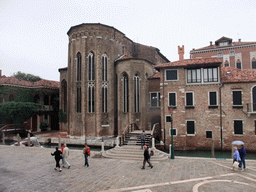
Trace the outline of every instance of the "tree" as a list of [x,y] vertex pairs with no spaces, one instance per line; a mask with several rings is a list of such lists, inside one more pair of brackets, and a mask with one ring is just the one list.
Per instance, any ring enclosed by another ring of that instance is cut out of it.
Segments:
[[40,110],[41,110],[45,107],[43,105],[39,103],[27,102],[15,102],[11,101],[11,102],[0,103],[0,123],[7,124],[5,123],[18,124],[23,124],[27,119],[31,117],[37,112]]
[[13,78],[14,76],[15,78],[24,80],[34,82],[42,80],[42,79],[41,77],[30,74],[22,73],[21,71],[17,71],[19,72],[13,74]]

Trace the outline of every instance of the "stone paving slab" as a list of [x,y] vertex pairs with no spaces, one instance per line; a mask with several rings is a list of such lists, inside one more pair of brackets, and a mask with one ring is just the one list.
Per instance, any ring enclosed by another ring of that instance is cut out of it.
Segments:
[[54,158],[49,154],[55,149],[17,147],[0,145],[0,192],[15,191],[86,191],[138,191],[142,192],[159,191],[201,191],[256,191],[256,161],[246,161],[248,169],[242,173],[240,170],[231,170],[232,160],[218,160],[210,158],[179,158],[177,157],[173,160],[157,161],[153,163],[154,169],[147,168],[141,171],[142,162],[138,161],[100,158],[93,158],[93,156],[99,152],[93,152],[89,160],[90,167],[84,167],[84,158],[81,150],[70,150],[70,155],[67,159],[71,165],[70,169],[63,168],[63,172],[58,172],[54,170],[55,164]]

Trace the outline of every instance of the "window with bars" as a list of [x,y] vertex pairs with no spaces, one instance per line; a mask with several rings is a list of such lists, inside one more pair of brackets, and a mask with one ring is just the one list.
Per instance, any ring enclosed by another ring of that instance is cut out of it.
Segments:
[[194,101],[193,103],[194,97],[193,96],[193,92],[187,92],[186,95],[186,106],[194,106]]
[[95,90],[94,85],[90,84],[92,85],[89,85],[88,90],[88,111],[89,113],[93,113],[95,110],[94,111],[95,105],[95,92],[94,94]]
[[242,91],[232,91],[233,95],[233,105],[242,105]]
[[195,122],[191,120],[190,120],[188,121],[187,122],[187,134],[195,134],[195,124],[194,126]]
[[82,57],[81,59],[81,54],[79,51],[77,54],[77,81],[81,81],[81,63]]
[[212,106],[216,106],[217,104],[217,92],[209,92],[209,105]]
[[125,113],[129,112],[129,96],[128,81],[128,77],[126,73],[125,76],[124,74],[122,81],[123,79],[123,112]]
[[94,58],[94,54],[91,52],[88,56],[88,80],[91,81],[95,80],[95,71]]
[[234,134],[241,134],[239,135],[243,134],[243,121],[241,120],[234,120]]
[[76,104],[77,113],[81,113],[81,87],[78,87],[77,90],[77,106]]
[[104,54],[102,57],[102,81],[107,81],[107,69],[108,59],[107,55]]
[[153,92],[151,93],[150,94],[150,107],[155,108],[160,107],[160,93],[158,92]]
[[176,93],[169,93],[169,106],[173,106],[172,107],[176,106]]
[[178,78],[178,71],[176,70],[166,70],[166,80],[177,80]]
[[187,83],[201,83],[201,69],[188,69],[187,72]]

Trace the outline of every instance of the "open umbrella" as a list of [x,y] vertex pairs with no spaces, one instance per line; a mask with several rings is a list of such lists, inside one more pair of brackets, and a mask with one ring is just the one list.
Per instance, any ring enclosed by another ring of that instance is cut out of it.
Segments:
[[244,142],[237,140],[239,141],[233,141],[232,144],[235,145],[244,145]]

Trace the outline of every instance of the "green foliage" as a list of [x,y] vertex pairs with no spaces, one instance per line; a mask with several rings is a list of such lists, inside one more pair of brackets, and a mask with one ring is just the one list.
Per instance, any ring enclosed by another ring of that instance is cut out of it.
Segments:
[[46,131],[48,126],[49,126],[49,123],[46,121],[44,121],[40,123],[40,127],[41,131]]
[[61,108],[59,111],[60,122],[67,123],[67,113],[64,113]]
[[30,74],[22,73],[21,71],[17,71],[19,72],[13,74],[13,77],[24,80],[34,82],[39,81],[43,78],[41,78],[38,76],[37,76]]
[[45,108],[44,107],[43,105],[39,103],[27,102],[16,102],[12,101],[10,102],[0,103],[0,123],[7,124],[5,123],[19,124],[23,124],[27,119],[31,117],[37,112],[41,109]]

